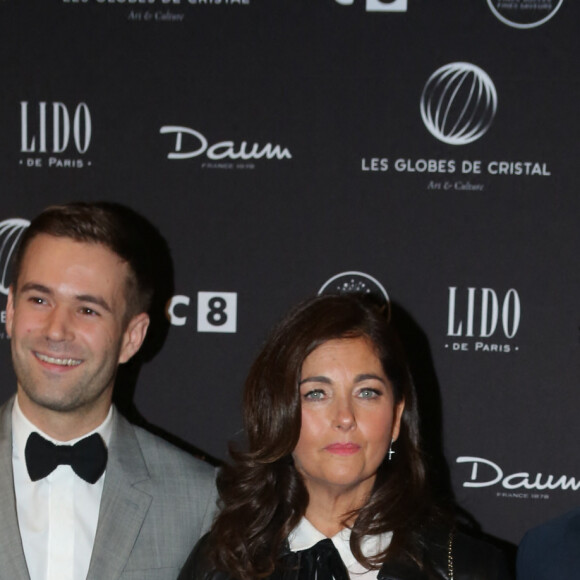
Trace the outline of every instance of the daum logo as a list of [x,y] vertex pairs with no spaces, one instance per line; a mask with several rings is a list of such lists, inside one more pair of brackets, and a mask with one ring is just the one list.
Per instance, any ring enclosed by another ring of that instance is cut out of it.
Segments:
[[465,145],[478,139],[486,133],[491,125],[497,111],[497,92],[491,79],[485,71],[473,64],[461,62],[447,64],[435,71],[427,81],[421,95],[420,110],[424,124],[431,134],[442,142],[453,145]]
[[488,5],[493,14],[502,22],[507,25],[515,28],[526,29],[537,27],[547,22],[555,15],[563,4],[563,0],[487,0]]
[[[407,0],[366,0],[366,11],[371,12],[403,12],[407,10]],[[336,2],[342,5],[349,6],[353,4],[355,0],[336,0]]]
[[346,271],[333,276],[322,285],[317,294],[343,294],[347,293],[368,294],[372,296],[376,302],[384,306],[386,309],[390,318],[390,300],[387,292],[382,284],[376,279],[369,275],[359,271]]
[[462,483],[462,487],[479,488],[499,486],[507,490],[514,490],[518,489],[542,491],[559,489],[577,491],[580,487],[580,480],[565,475],[557,476],[539,473],[534,475],[527,472],[519,472],[511,474],[505,474],[503,469],[495,463],[485,458],[466,456],[461,456],[456,459],[457,463],[470,465],[471,468],[467,479]]
[[250,145],[246,140],[237,145],[232,140],[221,141],[211,145],[206,137],[201,133],[193,129],[181,126],[163,126],[160,130],[161,134],[175,135],[173,150],[168,153],[167,158],[175,160],[189,159],[205,154],[208,159],[215,161],[227,159],[232,160],[242,160],[275,159],[279,160],[292,158],[290,151],[282,146],[269,143],[262,145],[255,143]]
[[10,284],[10,270],[13,256],[17,247],[19,241],[22,235],[30,223],[28,220],[17,218],[11,218],[0,222],[0,292],[7,295]]

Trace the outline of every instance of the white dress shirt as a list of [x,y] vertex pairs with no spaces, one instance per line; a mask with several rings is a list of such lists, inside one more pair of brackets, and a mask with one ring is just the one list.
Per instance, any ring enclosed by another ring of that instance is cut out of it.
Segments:
[[[331,539],[347,569],[350,578],[358,580],[377,580],[379,570],[370,570],[362,566],[355,558],[350,549],[349,541],[351,532],[349,528],[344,528]],[[290,534],[288,538],[290,550],[294,552],[310,548],[320,541],[326,539],[326,536],[313,526],[304,516],[297,526]],[[392,536],[392,531],[378,536],[367,536],[362,539],[362,552],[366,557],[373,556],[386,549],[390,544]]]
[[30,433],[35,432],[56,444],[72,444],[94,433],[99,433],[108,447],[111,435],[114,407],[111,408],[104,422],[96,429],[80,438],[65,442],[54,440],[34,426],[23,414],[16,397],[12,413],[13,452],[12,456],[18,521],[26,561],[31,580],[79,580],[87,577],[97,527],[100,503],[104,481],[104,473],[95,484],[88,483],[76,475],[69,465],[60,465],[46,478],[33,482],[28,475],[25,459],[25,446]]

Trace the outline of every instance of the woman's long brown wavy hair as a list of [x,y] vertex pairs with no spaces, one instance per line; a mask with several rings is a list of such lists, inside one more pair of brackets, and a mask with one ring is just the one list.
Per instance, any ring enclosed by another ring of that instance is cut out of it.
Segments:
[[[393,461],[384,461],[379,468],[373,489],[365,505],[352,514],[345,514],[345,520],[353,521],[350,543],[352,552],[361,564],[377,569],[385,559],[395,556],[406,556],[420,563],[420,530],[430,506],[426,483],[425,468],[420,450],[416,394],[398,337],[379,308],[363,297],[351,295],[325,295],[308,300],[294,309],[276,326],[251,368],[245,384],[243,403],[243,414],[248,450],[240,451],[230,447],[232,463],[224,467],[218,479],[221,510],[210,531],[208,554],[213,566],[237,579],[246,580],[266,577],[272,573],[286,539],[305,513],[309,499],[304,483],[293,463],[292,453],[298,441],[301,428],[301,407],[298,387],[303,361],[317,347],[331,339],[365,337],[372,343],[394,390],[395,402],[406,401]],[[367,559],[360,550],[363,536],[389,532],[394,532],[388,551]]]

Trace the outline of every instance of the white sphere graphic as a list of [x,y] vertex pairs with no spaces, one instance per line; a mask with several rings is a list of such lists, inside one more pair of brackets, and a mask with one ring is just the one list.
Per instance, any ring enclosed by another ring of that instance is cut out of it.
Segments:
[[318,292],[318,295],[327,294],[347,294],[352,293],[373,295],[378,304],[385,308],[387,313],[387,318],[390,318],[391,311],[390,300],[387,292],[383,285],[375,278],[365,273],[358,271],[345,271],[333,276],[322,285]]
[[12,218],[0,222],[0,292],[6,295],[8,294],[8,288],[10,284],[10,269],[12,258],[21,236],[29,225],[30,221],[20,218]]
[[464,145],[475,141],[487,132],[495,116],[497,108],[497,94],[494,84],[487,73],[475,65],[463,62],[456,62],[441,67],[432,74],[425,85],[421,98],[420,107],[422,119],[430,133],[442,142],[453,145]]
[[[487,0],[488,5],[492,12],[500,21],[509,26],[520,29],[528,29],[537,27],[549,21],[558,11],[562,5],[564,0],[557,0],[555,5],[548,2],[540,2],[536,0],[535,5],[530,2],[511,3],[507,6],[502,6],[503,3],[496,0],[497,8],[492,0]],[[520,22],[509,17],[510,12],[517,16],[518,11],[523,14],[528,14],[527,18]]]

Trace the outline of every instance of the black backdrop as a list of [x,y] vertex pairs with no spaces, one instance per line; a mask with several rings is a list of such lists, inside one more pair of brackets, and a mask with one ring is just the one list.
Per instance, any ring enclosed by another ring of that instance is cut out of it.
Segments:
[[[168,242],[174,265],[172,323],[161,351],[140,370],[133,401],[137,412],[158,428],[220,459],[226,456],[226,443],[240,430],[240,389],[246,372],[269,328],[293,303],[316,292],[335,275],[339,285],[383,288],[406,337],[423,403],[428,446],[443,450],[457,499],[491,534],[516,543],[526,529],[577,504],[580,478],[578,407],[578,317],[580,292],[577,177],[579,76],[578,3],[569,0],[184,0],[0,0],[0,186],[4,194],[0,222],[1,290],[10,282],[4,271],[21,224],[52,202],[109,199],[131,206],[155,224]],[[6,339],[2,356],[2,399],[15,390]]]

